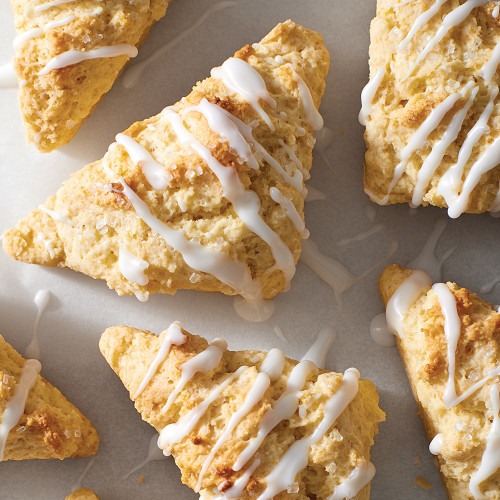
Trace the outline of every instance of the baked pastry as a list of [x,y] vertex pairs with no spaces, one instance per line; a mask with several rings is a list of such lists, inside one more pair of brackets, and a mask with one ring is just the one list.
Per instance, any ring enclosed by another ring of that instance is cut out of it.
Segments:
[[319,34],[288,21],[273,29],[260,43],[245,47],[221,66],[212,70],[212,76],[195,86],[190,95],[152,118],[132,125],[109,149],[104,158],[75,173],[44,206],[32,212],[13,229],[4,233],[3,246],[7,254],[20,261],[59,267],[68,267],[93,277],[103,279],[121,295],[135,293],[141,298],[156,292],[173,294],[179,289],[191,289],[241,295],[249,301],[272,297],[289,287],[301,249],[301,238],[308,236],[303,221],[304,179],[309,177],[314,142],[313,129],[321,127],[323,121],[317,110],[324,90],[329,61],[328,53]]
[[154,23],[165,15],[169,0],[136,0],[132,1],[98,0],[55,0],[11,0],[17,34],[14,45],[16,51],[14,65],[19,81],[19,96],[28,141],[33,142],[41,152],[49,152],[69,142],[99,102],[109,90],[130,58],[137,56],[137,50],[147,37]]
[[100,443],[97,432],[88,419],[54,387],[39,374],[41,368],[40,361],[33,359],[26,360],[0,336],[0,460],[48,459],[53,458],[83,457],[95,454]]
[[426,273],[391,265],[384,270],[379,281],[380,294],[387,309],[388,325],[396,335],[396,341],[430,442],[430,449],[436,456],[442,479],[451,500],[474,499],[500,499],[500,458],[499,453],[500,421],[499,384],[500,366],[500,315],[495,307],[483,301],[475,294],[450,282],[434,284]]
[[365,138],[367,149],[365,160],[364,188],[371,200],[379,204],[408,203],[415,207],[429,204],[448,208],[449,217],[454,218],[465,212],[500,211],[499,168],[500,141],[498,134],[500,119],[496,108],[500,76],[498,69],[500,58],[500,18],[494,15],[498,2],[483,0],[418,0],[407,2],[396,0],[378,0],[376,16],[371,24],[370,81],[362,95],[363,106],[359,118],[366,126]]
[[359,380],[359,372],[352,367],[343,374],[318,369],[312,361],[297,362],[286,358],[280,350],[274,349],[267,353],[259,351],[228,351],[226,343],[220,338],[211,342],[185,331],[177,321],[159,336],[124,326],[111,327],[101,336],[100,349],[107,361],[123,382],[142,417],[160,433],[158,443],[166,455],[172,454],[182,473],[182,481],[200,494],[201,498],[281,499],[317,499],[369,498],[369,483],[376,470],[369,461],[371,445],[379,423],[386,418],[378,406],[378,394],[371,381]]
[[94,492],[89,489],[85,488],[81,488],[77,490],[76,490],[69,495],[65,497],[65,500],[99,500],[99,498]]

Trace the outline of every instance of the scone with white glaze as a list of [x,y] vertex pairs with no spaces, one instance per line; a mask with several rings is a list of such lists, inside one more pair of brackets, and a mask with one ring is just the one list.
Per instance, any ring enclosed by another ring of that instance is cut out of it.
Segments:
[[377,0],[377,15],[371,23],[370,80],[362,95],[363,105],[359,120],[366,125],[365,139],[367,147],[364,175],[364,188],[371,200],[380,204],[409,203],[413,206],[430,205],[448,208],[449,217],[455,218],[465,212],[476,213],[500,210],[500,149],[498,101],[500,38],[500,18],[492,15],[498,2],[483,0],[462,0],[444,1],[418,0],[410,2],[395,0]]
[[99,445],[99,438],[97,432],[88,419],[54,387],[39,374],[41,367],[40,361],[32,359],[26,360],[0,335],[0,460],[49,459],[53,458],[62,459],[72,457],[86,457],[96,453]]
[[142,298],[151,293],[175,293],[179,288],[241,295],[250,302],[272,297],[289,287],[301,249],[301,239],[308,236],[304,223],[305,179],[309,178],[314,142],[313,129],[321,128],[322,120],[318,110],[329,65],[329,56],[320,34],[288,21],[277,26],[258,44],[244,47],[221,66],[212,70],[212,76],[197,84],[189,95],[150,119],[136,123],[118,137],[103,158],[75,173],[44,206],[32,212],[15,227],[4,234],[3,246],[7,254],[20,261],[50,266],[70,268],[106,282],[121,295],[134,293]]
[[100,101],[109,90],[129,60],[137,55],[137,50],[147,37],[154,23],[164,16],[169,0],[81,0],[77,1],[23,0],[11,0],[16,30],[14,66],[20,83],[19,94],[21,109],[24,118],[27,140],[34,143],[41,152],[49,152],[69,142]]
[[426,273],[392,265],[384,270],[379,281],[380,294],[387,309],[388,326],[396,334],[396,341],[430,442],[430,449],[434,455],[450,500],[500,499],[500,460],[499,456],[500,422],[500,315],[495,307],[482,300],[475,294],[450,282],[434,284]]
[[351,367],[344,374],[318,369],[312,361],[297,362],[286,358],[280,350],[274,349],[267,353],[259,351],[228,351],[226,342],[219,338],[209,343],[201,337],[187,333],[178,322],[174,323],[159,336],[124,326],[111,327],[103,333],[100,342],[101,351],[128,391],[143,419],[152,425],[160,434],[158,443],[167,455],[172,454],[182,473],[182,481],[205,498],[234,499],[334,499],[353,498],[365,500],[369,498],[369,483],[376,470],[370,462],[370,451],[378,425],[385,417],[378,405],[378,394],[371,381],[359,380],[359,372]]
[[79,488],[73,492],[69,495],[65,497],[65,500],[100,500],[98,496],[91,490],[86,488]]

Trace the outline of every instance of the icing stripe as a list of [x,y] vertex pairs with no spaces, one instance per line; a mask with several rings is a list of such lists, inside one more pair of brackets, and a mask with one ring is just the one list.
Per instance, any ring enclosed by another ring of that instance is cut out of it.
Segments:
[[362,460],[353,470],[347,478],[343,482],[336,486],[334,492],[327,500],[341,500],[355,498],[358,493],[373,479],[376,471],[374,465],[370,462]]
[[300,234],[303,239],[307,239],[311,233],[305,228],[305,224],[292,201],[288,198],[276,187],[272,187],[270,190],[270,195],[273,200],[282,208],[286,215],[290,220]]

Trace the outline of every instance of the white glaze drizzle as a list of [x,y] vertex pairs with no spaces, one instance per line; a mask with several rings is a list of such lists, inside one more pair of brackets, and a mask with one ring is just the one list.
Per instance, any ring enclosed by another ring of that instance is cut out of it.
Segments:
[[210,273],[222,282],[230,286],[239,294],[249,302],[258,302],[261,298],[261,291],[260,284],[252,279],[250,272],[247,266],[240,262],[231,260],[228,256],[200,244],[192,240],[187,240],[183,233],[172,229],[166,224],[151,214],[148,207],[126,183],[122,178],[120,182],[123,187],[124,193],[141,219],[153,230],[157,232],[165,241],[169,245],[181,254],[187,265],[199,271]]
[[56,221],[65,223],[73,227],[74,225],[70,218],[68,216],[50,209],[46,207],[43,205],[39,205],[39,209],[46,213],[53,219]]
[[434,455],[438,455],[441,451],[443,443],[443,436],[441,433],[437,433],[431,441],[429,445],[429,449],[430,453]]
[[258,102],[262,100],[268,103],[272,108],[276,107],[276,103],[269,93],[267,89],[264,81],[258,72],[249,64],[241,59],[231,57],[224,62],[221,67],[211,69],[211,76],[222,81],[225,86],[234,93],[238,94],[258,112],[262,119],[268,126],[273,133],[275,128],[269,116]]
[[392,257],[398,248],[398,243],[395,239],[391,241],[391,247],[387,256],[382,260],[374,265],[358,276],[353,275],[343,264],[321,253],[315,243],[309,239],[302,242],[302,251],[300,260],[310,267],[317,275],[331,287],[339,307],[342,305],[342,294],[367,276],[383,263]]
[[124,147],[132,162],[140,166],[144,175],[151,186],[157,190],[163,190],[167,188],[172,178],[171,173],[165,169],[165,167],[159,163],[152,157],[151,153],[135,140],[127,135],[120,133],[115,138],[116,142]]
[[[417,207],[422,203],[425,192],[424,192],[436,170],[439,166],[448,148],[457,138],[462,126],[467,113],[471,105],[477,94],[479,87],[477,86],[472,89],[471,94],[467,102],[453,117],[440,140],[432,147],[431,151],[424,161],[417,174],[417,181],[413,191],[412,200],[410,206]],[[474,84],[470,81],[463,90],[464,92]]]
[[213,390],[204,400],[183,416],[175,423],[165,426],[160,433],[158,441],[158,445],[166,456],[170,455],[172,446],[183,440],[194,428],[205,414],[208,409],[221,394],[226,387],[227,387],[246,370],[249,366],[241,366]]
[[320,330],[315,341],[308,350],[301,360],[301,362],[308,360],[314,363],[319,368],[324,369],[329,349],[336,339],[336,333],[333,328],[325,327]]
[[386,307],[386,313],[387,325],[390,332],[398,336],[402,336],[402,321],[409,308],[413,305],[422,294],[427,292],[432,287],[432,281],[430,276],[425,272],[420,270],[416,270],[399,286],[390,299]]
[[268,320],[273,314],[275,309],[274,300],[261,300],[254,303],[250,303],[241,297],[235,295],[233,302],[233,306],[236,313],[243,319],[250,322],[259,323]]
[[220,499],[227,500],[233,500],[240,499],[243,492],[251,476],[260,464],[260,459],[257,458],[247,470],[234,483],[234,485],[223,493],[214,497],[214,500]]
[[287,67],[291,69],[293,79],[297,84],[300,96],[307,119],[314,131],[318,131],[322,129],[324,124],[324,120],[315,105],[312,95],[308,86],[296,71],[291,64],[286,64]]
[[227,425],[208,455],[203,464],[199,475],[197,484],[194,490],[196,492],[200,491],[203,479],[210,465],[218,451],[241,421],[263,398],[270,385],[270,382],[276,380],[281,374],[283,370],[285,361],[283,353],[278,349],[274,349],[269,352],[261,365],[260,370],[254,382],[246,395],[243,403],[231,417]]
[[480,293],[482,294],[486,293],[490,293],[496,285],[496,284],[500,282],[500,277],[497,277],[492,280],[479,288]]
[[52,243],[50,240],[46,239],[46,235],[43,233],[38,233],[38,235],[36,239],[42,242],[45,248],[49,254],[50,258],[54,259],[55,254],[54,247],[53,249]]
[[486,446],[478,469],[471,477],[469,485],[469,490],[476,499],[485,499],[488,497],[481,492],[480,484],[496,472],[500,466],[500,420],[499,416],[500,408],[500,396],[499,398],[500,385],[497,383],[490,388],[490,398],[492,406],[493,420],[490,429],[486,438]]
[[500,11],[500,6],[497,4],[494,8],[492,12],[492,17],[496,19],[497,18],[498,18]]
[[290,220],[293,224],[299,233],[302,239],[307,239],[310,235],[309,229],[306,229],[305,224],[297,210],[292,200],[286,197],[279,189],[275,187],[270,187],[270,195],[273,200],[282,208],[286,215]]
[[14,39],[13,44],[14,49],[16,49],[31,39],[36,38],[41,36],[49,30],[66,25],[74,21],[78,17],[71,15],[63,19],[47,23],[45,26],[31,29],[23,33],[18,34]]
[[134,288],[127,283],[125,283],[126,288],[133,293],[138,300],[143,303],[148,301],[149,299],[149,291],[142,292],[142,291],[134,289]]
[[161,345],[152,363],[148,368],[147,372],[135,393],[133,394],[132,399],[135,400],[139,397],[148,385],[158,369],[167,357],[173,345],[178,346],[182,345],[186,342],[187,338],[182,332],[182,326],[180,322],[174,321],[168,328],[166,332]]
[[287,145],[283,139],[279,139],[279,143],[283,148],[290,158],[295,165],[297,169],[299,169],[305,179],[308,180],[310,179],[310,174],[308,170],[304,166],[291,147]]
[[474,8],[483,5],[490,0],[466,0],[466,2],[462,4],[446,15],[436,33],[427,43],[423,50],[419,54],[417,58],[410,68],[406,76],[407,78],[413,73],[416,68],[446,35],[450,29],[462,23],[467,18]]
[[403,51],[415,35],[434,15],[438,13],[443,4],[449,0],[436,0],[432,6],[428,9],[419,15],[414,22],[405,38],[401,41],[398,47],[398,51]]
[[123,476],[124,481],[132,474],[142,468],[150,462],[164,459],[165,457],[162,452],[159,448],[157,444],[158,440],[158,434],[154,434],[150,440],[148,448],[148,452],[146,458],[140,463]]
[[285,391],[275,403],[274,406],[265,413],[259,425],[256,436],[250,440],[247,446],[239,455],[232,469],[236,471],[241,470],[250,459],[254,456],[266,437],[279,423],[292,417],[299,405],[299,399],[300,393],[304,388],[307,378],[316,368],[312,361],[305,360],[294,366],[288,379]]
[[335,487],[333,494],[328,497],[327,500],[339,500],[355,498],[358,493],[372,480],[376,472],[375,467],[372,463],[365,460],[360,460],[360,461],[345,480]]
[[500,62],[500,43],[497,43],[490,57],[482,67],[479,71],[480,74],[486,82],[490,82],[497,70],[498,66]]
[[361,95],[361,102],[362,106],[358,117],[359,123],[364,126],[366,126],[367,120],[371,113],[373,109],[373,101],[376,94],[384,77],[385,73],[385,68],[379,68],[363,89]]
[[495,85],[489,88],[489,100],[484,110],[474,125],[470,130],[459,152],[456,164],[452,166],[444,173],[439,182],[437,189],[437,194],[443,196],[448,206],[452,208],[452,213],[459,196],[458,193],[460,186],[464,168],[471,154],[474,147],[483,135],[489,132],[488,122],[494,107],[494,103],[499,91],[498,87]]
[[229,112],[217,105],[209,102],[206,98],[203,98],[198,105],[186,108],[183,112],[196,111],[200,113],[207,119],[210,129],[226,140],[229,145],[250,168],[259,169],[259,164],[253,154],[249,143],[242,133],[233,117]]
[[278,463],[265,479],[266,484],[266,488],[257,500],[269,500],[282,491],[286,490],[294,481],[297,474],[307,466],[309,450],[312,446],[320,441],[351,402],[358,393],[359,373],[355,368],[350,368],[345,371],[342,384],[336,393],[328,399],[323,409],[323,418],[314,431],[309,435],[301,439],[294,442],[286,452]]
[[351,237],[342,239],[335,244],[338,246],[345,246],[353,242],[365,240],[365,239],[382,230],[384,226],[382,223],[377,223],[367,230],[362,232],[360,232]]
[[379,345],[385,347],[392,347],[395,343],[394,335],[389,331],[386,317],[386,313],[380,313],[373,318],[370,324],[370,335],[374,342]]
[[162,413],[166,413],[185,386],[198,372],[209,372],[216,368],[219,364],[222,358],[223,354],[227,349],[227,343],[222,339],[217,338],[210,343],[206,349],[182,364],[179,368],[181,371],[181,377],[177,384],[169,396],[165,405],[161,410]]
[[37,312],[34,324],[33,331],[33,336],[31,341],[27,347],[24,354],[26,358],[40,359],[40,350],[38,338],[38,332],[39,324],[44,313],[50,301],[50,296],[51,294],[49,290],[43,289],[36,292],[34,302],[37,308]]
[[24,411],[28,395],[35,384],[39,373],[41,369],[41,365],[39,361],[34,359],[27,359],[24,364],[20,378],[15,387],[13,396],[8,401],[0,421],[0,461],[3,461],[7,438],[11,430],[16,426]]
[[448,289],[447,285],[442,283],[436,283],[432,287],[438,298],[444,319],[444,330],[447,342],[448,380],[442,398],[443,402],[448,409],[454,406],[457,399],[457,395],[455,385],[455,355],[461,328],[460,320],[456,306],[456,302],[455,297],[452,292]]
[[14,69],[13,62],[9,62],[0,66],[0,88],[18,88],[18,81],[17,76]]
[[149,267],[149,263],[139,258],[126,249],[124,246],[120,245],[118,262],[120,271],[124,278],[133,283],[143,286],[149,282],[149,279],[144,271]]
[[192,32],[202,24],[211,14],[238,4],[234,1],[222,1],[214,4],[203,13],[198,20],[182,31],[171,40],[153,52],[150,56],[128,68],[125,72],[122,79],[122,85],[126,88],[132,88],[137,84],[145,68],[156,60],[186,36]]
[[88,51],[81,51],[71,50],[63,53],[52,58],[37,75],[42,76],[48,74],[50,71],[62,68],[79,63],[83,61],[92,59],[125,56],[132,58],[137,56],[138,51],[135,46],[124,44],[118,44],[120,45],[102,47]]
[[179,115],[167,107],[162,113],[170,122],[180,141],[192,148],[206,163],[219,180],[222,186],[224,195],[232,204],[235,211],[246,226],[268,244],[276,262],[275,268],[282,270],[288,282],[295,275],[295,263],[293,255],[287,246],[273,230],[265,223],[260,214],[260,201],[258,196],[254,191],[246,190],[235,169],[225,166],[216,159],[208,148],[203,145],[188,131]]
[[89,470],[92,466],[94,464],[95,458],[94,456],[93,458],[89,460],[83,471],[72,487],[71,490],[73,492],[81,488],[82,482]]
[[55,6],[57,6],[68,3],[76,1],[77,0],[53,0],[53,1],[42,4],[35,7],[34,10],[35,12],[39,12],[47,10]]

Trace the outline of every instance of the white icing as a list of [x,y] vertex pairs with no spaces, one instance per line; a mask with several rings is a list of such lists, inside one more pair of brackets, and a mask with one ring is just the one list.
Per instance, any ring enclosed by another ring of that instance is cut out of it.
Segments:
[[135,46],[124,44],[118,44],[120,45],[102,47],[88,51],[82,51],[70,50],[54,57],[50,60],[38,74],[40,76],[46,75],[53,70],[62,68],[79,63],[83,61],[99,58],[103,58],[125,56],[132,58],[137,56],[138,51]]
[[24,354],[26,358],[40,359],[40,350],[38,338],[38,332],[39,324],[44,313],[49,303],[51,294],[49,290],[42,289],[37,292],[34,299],[34,302],[37,308],[37,312],[36,317],[34,324],[33,331],[33,335],[32,339],[30,343],[27,347]]
[[35,384],[39,373],[41,369],[41,365],[39,361],[34,359],[27,359],[24,364],[21,376],[15,387],[13,396],[8,401],[1,419],[0,426],[0,462],[4,457],[5,448],[7,439],[10,432],[17,424],[23,414],[29,393]]
[[257,500],[269,500],[279,493],[285,490],[293,483],[298,472],[307,467],[309,450],[312,446],[320,441],[354,398],[358,391],[359,371],[353,368],[350,368],[345,371],[343,381],[341,386],[333,396],[329,398],[323,409],[323,418],[313,432],[309,435],[301,439],[294,442],[267,477],[265,478],[266,488]]
[[370,334],[375,343],[381,346],[388,347],[393,346],[395,343],[394,335],[389,331],[386,317],[386,313],[380,313],[373,318],[370,324]]
[[194,376],[197,372],[209,372],[216,368],[219,364],[222,358],[223,353],[227,350],[227,343],[221,339],[214,339],[206,349],[182,364],[179,368],[181,371],[181,377],[177,384],[169,396],[166,403],[160,412],[165,413],[167,412],[185,386]]
[[299,396],[305,385],[307,378],[315,369],[315,364],[307,360],[301,362],[294,367],[288,379],[285,391],[275,403],[274,406],[265,413],[259,425],[256,437],[252,438],[245,449],[239,455],[232,469],[236,471],[241,470],[257,451],[266,437],[279,423],[292,417],[299,405]]
[[494,8],[492,12],[492,17],[496,19],[497,18],[498,18],[500,11],[500,6],[497,4]]
[[130,252],[124,247],[120,245],[119,250],[119,257],[118,262],[120,271],[124,278],[133,283],[143,286],[147,284],[149,280],[144,271],[149,267],[149,263],[139,258]]
[[49,254],[50,258],[54,258],[55,254],[54,247],[53,249],[52,243],[50,240],[46,239],[46,235],[43,233],[38,233],[38,235],[36,239],[42,242],[45,248]]
[[256,459],[248,469],[244,473],[244,474],[235,481],[233,486],[220,495],[215,495],[214,500],[220,499],[229,500],[233,500],[240,499],[243,492],[251,476],[256,469],[260,464],[260,459]]
[[363,89],[361,95],[361,102],[362,106],[358,117],[359,123],[364,126],[366,126],[367,120],[371,113],[373,109],[373,105],[372,103],[385,74],[385,68],[379,68],[376,72],[372,79],[369,80],[369,81]]
[[316,139],[315,149],[320,151],[320,153],[324,153],[333,143],[334,139],[334,135],[333,131],[329,128],[324,126],[321,130],[316,131],[315,135]]
[[241,59],[231,57],[220,66],[211,70],[211,76],[222,81],[226,87],[234,93],[238,94],[256,110],[273,133],[275,129],[269,116],[264,110],[258,101],[262,100],[266,102],[274,108],[276,104],[275,100],[271,97],[261,76],[251,65]]
[[53,219],[59,222],[62,222],[67,224],[73,227],[74,225],[70,218],[66,215],[47,208],[43,205],[39,205],[39,209],[46,213]]
[[336,332],[332,328],[326,327],[321,329],[315,341],[300,361],[304,361],[308,360],[312,362],[319,368],[324,369],[329,349],[335,340],[336,338]]
[[236,313],[243,319],[252,322],[259,323],[268,320],[273,315],[275,308],[273,300],[262,300],[250,303],[241,297],[237,296],[234,297],[233,306]]
[[443,443],[443,437],[441,433],[438,433],[431,441],[429,445],[429,450],[431,454],[436,455],[440,454],[441,452],[442,447]]
[[367,230],[362,232],[360,232],[351,237],[342,239],[335,244],[338,246],[345,246],[353,242],[360,241],[364,240],[374,234],[381,231],[384,226],[382,223],[377,223]]
[[132,162],[140,166],[147,180],[152,187],[157,190],[163,190],[167,188],[172,178],[171,173],[165,169],[165,167],[156,161],[149,152],[145,148],[132,138],[121,133],[115,137],[116,142],[124,147]]
[[286,197],[279,189],[275,187],[270,187],[270,195],[273,200],[282,208],[286,215],[290,220],[300,234],[303,239],[307,239],[311,233],[306,229],[305,224],[303,220],[297,210],[292,200]]
[[261,299],[260,284],[252,279],[250,272],[247,266],[238,261],[234,261],[224,254],[191,240],[187,240],[183,233],[172,229],[166,224],[151,214],[148,207],[124,181],[120,179],[125,194],[140,217],[150,228],[158,233],[165,241],[169,245],[181,254],[187,265],[198,271],[210,273],[222,282],[230,286],[245,299],[250,302],[255,302]]
[[57,6],[68,3],[76,1],[77,0],[53,0],[53,1],[42,4],[35,7],[34,10],[35,12],[39,12],[47,10],[55,6]]
[[[490,82],[497,70],[498,66],[500,62],[500,43],[497,43],[490,57],[479,71],[480,74],[486,82]],[[496,6],[497,12],[499,6]]]
[[122,78],[122,85],[126,88],[134,87],[138,82],[145,68],[162,56],[171,48],[177,44],[178,42],[198,28],[211,14],[238,4],[234,1],[221,1],[214,4],[203,13],[201,17],[190,26],[182,31],[171,40],[156,50],[148,57],[128,68]]
[[282,341],[284,342],[288,342],[284,334],[282,329],[278,326],[273,327],[273,331],[278,338]]
[[147,302],[149,299],[149,291],[141,292],[143,291],[137,290],[136,290],[131,286],[127,283],[125,283],[126,288],[133,293],[140,302]]
[[259,371],[267,374],[272,382],[276,381],[281,375],[283,371],[286,359],[283,352],[280,349],[274,348],[269,351],[261,365]]
[[87,464],[84,469],[83,471],[77,480],[73,485],[71,489],[72,493],[73,492],[81,488],[82,482],[85,477],[87,473],[94,463],[95,459],[94,456]]
[[291,63],[286,65],[292,70],[292,76],[298,87],[300,99],[301,99],[307,119],[314,131],[318,131],[323,128],[324,120],[316,107],[309,88],[303,80],[297,73]]
[[305,168],[300,160],[296,155],[293,149],[285,143],[285,141],[281,139],[279,139],[279,143],[283,148],[297,168],[302,174],[304,178],[304,179],[308,180],[310,179],[310,175],[309,171]]
[[417,300],[422,294],[427,292],[432,287],[432,280],[428,274],[420,270],[416,270],[398,287],[387,304],[386,311],[387,324],[389,331],[395,335],[401,336],[402,332],[402,321],[408,310]]
[[497,277],[495,278],[486,284],[481,286],[478,291],[482,294],[489,293],[492,291],[496,284],[500,282],[500,277]]
[[488,497],[480,491],[480,484],[494,474],[500,467],[500,420],[499,416],[500,406],[500,396],[499,398],[500,384],[493,384],[490,390],[490,396],[493,416],[493,420],[490,429],[486,438],[486,445],[479,468],[471,477],[469,485],[469,489],[475,499],[485,499]]
[[358,493],[373,479],[376,471],[373,464],[364,460],[361,460],[345,480],[335,487],[333,494],[329,496],[327,500],[339,500],[355,498]]
[[152,461],[161,460],[165,458],[165,457],[160,449],[157,444],[158,440],[158,435],[154,434],[150,440],[148,448],[148,452],[146,458],[140,463],[135,467],[128,472],[122,479],[127,479],[130,475],[139,470]]
[[29,30],[16,36],[13,42],[14,49],[16,49],[29,40],[41,36],[49,30],[66,25],[78,18],[73,15],[67,17],[60,20],[55,21],[47,23],[45,26]]
[[9,62],[0,66],[0,88],[18,88],[18,81],[17,76],[14,69],[13,62]]
[[261,207],[259,197],[254,191],[246,190],[237,173],[233,168],[225,166],[214,157],[209,149],[200,143],[185,127],[180,116],[170,109],[166,108],[162,113],[171,123],[180,141],[192,148],[206,163],[221,183],[224,196],[231,202],[236,213],[247,227],[266,242],[270,246],[272,254],[276,262],[275,268],[282,270],[288,282],[295,275],[295,263],[293,255],[285,243],[280,239],[279,235],[270,228],[262,218],[259,212]]
[[160,366],[167,357],[173,345],[178,346],[182,345],[186,342],[187,338],[182,332],[182,326],[180,322],[174,321],[168,328],[161,345],[152,363],[148,368],[147,372],[135,393],[133,394],[132,399],[135,400],[139,397],[148,385]]

